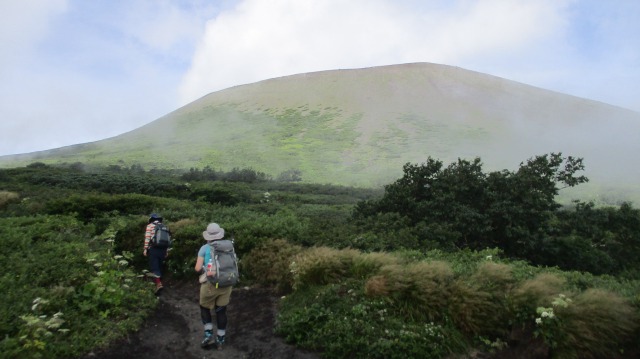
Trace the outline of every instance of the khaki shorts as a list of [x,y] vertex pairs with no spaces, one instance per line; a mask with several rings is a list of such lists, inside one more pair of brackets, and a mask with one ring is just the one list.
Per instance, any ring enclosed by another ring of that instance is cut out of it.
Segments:
[[200,306],[205,308],[212,309],[216,306],[220,307],[228,305],[230,301],[230,297],[232,290],[232,286],[226,287],[216,288],[215,285],[209,282],[201,284],[199,302]]

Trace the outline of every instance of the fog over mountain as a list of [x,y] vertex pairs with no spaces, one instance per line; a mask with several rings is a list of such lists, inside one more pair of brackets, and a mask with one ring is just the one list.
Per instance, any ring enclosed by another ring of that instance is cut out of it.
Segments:
[[288,170],[300,170],[304,181],[378,187],[402,176],[402,165],[407,162],[422,163],[430,156],[447,164],[459,158],[481,157],[486,171],[503,169],[516,170],[520,162],[537,155],[553,152],[584,158],[586,174],[591,180],[583,193],[594,197],[637,198],[640,170],[637,155],[640,151],[640,113],[602,103],[534,87],[493,76],[450,66],[427,63],[415,63],[361,69],[324,71],[276,78],[214,92],[133,131],[101,141],[28,154],[0,157],[0,166],[6,167],[27,164],[34,161],[49,163],[77,162],[128,166],[140,163],[145,169],[206,167],[224,170],[250,167],[274,176]]

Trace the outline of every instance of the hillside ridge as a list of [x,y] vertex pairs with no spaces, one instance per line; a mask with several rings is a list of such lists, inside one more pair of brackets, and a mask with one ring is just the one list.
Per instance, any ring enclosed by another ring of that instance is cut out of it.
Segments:
[[640,174],[634,154],[640,147],[632,135],[640,132],[640,113],[603,103],[543,89],[498,77],[452,66],[429,63],[409,63],[356,69],[327,70],[279,77],[233,87],[208,94],[137,129],[104,140],[33,153],[0,157],[0,167],[23,165],[30,161],[129,165],[140,164],[147,168],[202,168],[206,166],[223,170],[250,167],[274,176],[289,170],[300,170],[304,181],[361,186],[380,186],[398,177],[405,162],[421,163],[431,156],[446,163],[462,158],[481,157],[489,170],[515,169],[520,162],[537,155],[554,152],[585,158],[586,174],[595,184],[595,190],[607,192],[621,187],[626,192]]

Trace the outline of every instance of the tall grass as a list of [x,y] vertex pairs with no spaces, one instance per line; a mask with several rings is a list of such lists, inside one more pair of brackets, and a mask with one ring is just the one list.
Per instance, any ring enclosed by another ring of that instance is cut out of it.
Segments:
[[511,293],[510,298],[510,303],[512,315],[519,318],[519,322],[525,322],[535,318],[536,308],[550,305],[554,297],[567,292],[564,290],[566,282],[563,278],[551,273],[541,273],[535,277],[518,283]]
[[554,356],[558,358],[600,358],[611,357],[617,354],[621,348],[621,339],[628,338],[640,327],[638,312],[624,299],[616,294],[597,289],[589,289],[577,295],[566,307],[562,306],[557,308],[556,313],[562,329],[558,334],[557,345],[554,351]]
[[493,339],[504,337],[509,331],[508,321],[509,321],[507,308],[508,302],[508,294],[514,282],[511,272],[511,267],[505,264],[489,262],[484,262],[478,266],[476,271],[466,278],[460,277],[454,283],[447,299],[449,303],[449,312],[453,321],[460,330],[468,334],[486,337]]
[[313,247],[296,256],[291,264],[290,268],[293,275],[294,284],[293,285],[294,289],[300,288],[311,285],[323,285],[331,283],[336,283],[345,278],[346,279],[354,259],[360,252],[350,249],[338,250],[326,247]]
[[[362,311],[369,313],[367,334],[386,339],[398,319],[403,327],[428,326],[444,336],[437,351],[439,356],[431,356],[427,349],[434,337],[403,344],[410,357],[444,357],[444,353],[469,355],[475,346],[491,345],[495,348],[502,348],[514,331],[542,339],[553,358],[596,358],[613,357],[632,341],[638,330],[639,309],[633,305],[632,299],[604,288],[616,288],[623,294],[629,294],[629,285],[623,282],[613,283],[614,277],[595,278],[586,274],[581,281],[573,274],[573,282],[580,281],[587,289],[579,290],[553,269],[548,270],[526,266],[519,262],[514,265],[489,256],[478,255],[450,256],[450,260],[433,260],[430,254],[424,256],[388,253],[363,253],[350,249],[340,250],[318,247],[298,250],[291,265],[294,284],[279,320],[278,331],[290,340],[303,346],[313,343],[313,348],[329,350],[327,357],[386,357],[379,352],[372,352],[373,342],[361,338],[353,324],[363,320]],[[342,317],[339,323],[331,321],[334,329],[339,325],[342,338],[335,338],[325,324],[313,322],[325,329],[308,332],[299,341],[290,330],[320,314],[323,323],[334,316]],[[333,300],[318,306],[320,293],[334,292]],[[338,350],[334,345],[337,339],[342,347]]]
[[446,308],[450,294],[450,285],[453,279],[453,273],[448,264],[440,261],[426,262],[422,261],[405,265],[396,264],[386,266],[380,269],[380,274],[372,277],[365,283],[365,293],[370,296],[387,298],[397,305],[403,315],[410,318],[432,321],[441,319]]

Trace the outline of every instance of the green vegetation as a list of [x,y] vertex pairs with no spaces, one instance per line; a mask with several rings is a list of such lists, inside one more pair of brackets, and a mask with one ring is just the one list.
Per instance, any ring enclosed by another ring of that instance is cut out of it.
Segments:
[[[637,278],[640,273],[640,212],[628,203],[623,203],[617,210],[611,207],[596,209],[592,203],[576,202],[573,210],[560,210],[560,205],[555,202],[561,188],[572,187],[588,181],[587,177],[577,174],[584,169],[582,160],[553,153],[526,160],[515,173],[507,170],[484,173],[480,158],[469,161],[461,159],[445,168],[442,162],[430,158],[422,165],[405,164],[404,176],[386,187],[382,198],[358,203],[355,210],[355,218],[359,219],[361,226],[368,224],[385,238],[397,238],[393,241],[382,241],[376,233],[364,237],[363,249],[384,245],[383,250],[440,248],[445,250],[499,248],[509,257],[527,260],[533,264],[559,267],[568,270],[580,270],[598,274],[616,274]],[[398,227],[404,228],[400,234]]]
[[600,207],[588,202],[565,208],[554,202],[562,186],[574,186],[584,182],[581,159],[552,154],[529,159],[518,170],[483,173],[481,159],[457,161],[446,167],[433,158],[422,164],[405,164],[403,177],[384,187],[384,191],[297,182],[297,168],[285,170],[279,183],[261,171],[235,168],[225,172],[206,167],[187,170],[144,170],[140,165],[92,167],[77,163],[60,167],[36,162],[25,167],[0,170],[0,256],[0,302],[13,304],[0,309],[0,358],[78,357],[96,347],[100,347],[140,325],[156,301],[144,272],[147,263],[141,252],[142,235],[149,212],[161,212],[177,240],[167,265],[172,278],[192,280],[193,256],[202,243],[201,232],[208,222],[217,221],[235,238],[243,282],[272,286],[282,297],[276,331],[294,345],[319,351],[325,358],[442,358],[478,352],[500,352],[526,342],[535,342],[554,358],[624,357],[640,351],[640,252],[640,211],[625,203],[617,207]]
[[[464,251],[444,255],[438,250],[425,252],[365,253],[348,249],[337,250],[324,247],[301,250],[282,250],[282,244],[274,244],[260,249],[275,254],[298,252],[290,258],[294,292],[283,299],[279,320],[278,332],[291,342],[321,351],[329,358],[442,358],[452,353],[464,353],[473,348],[489,351],[503,350],[512,339],[512,333],[520,332],[531,338],[541,338],[540,346],[547,345],[553,358],[596,358],[616,356],[625,345],[637,347],[638,313],[638,297],[630,298],[602,288],[617,281],[611,277],[601,280],[575,272],[567,273],[532,266],[520,261],[510,261],[500,257],[500,251],[486,250],[478,252]],[[588,284],[586,289],[574,289],[569,278]],[[626,282],[625,288],[638,292],[640,282]],[[285,274],[283,281],[291,279]]]
[[423,161],[428,155],[448,163],[460,158],[482,157],[490,170],[514,169],[521,160],[533,154],[552,150],[579,154],[587,160],[591,182],[571,191],[563,191],[558,200],[565,205],[577,198],[599,204],[619,205],[624,201],[640,203],[637,167],[632,165],[640,148],[633,134],[640,133],[640,114],[613,106],[565,95],[454,67],[423,63],[350,70],[326,71],[268,80],[215,92],[132,131],[103,140],[32,153],[0,156],[0,168],[24,166],[37,161],[53,166],[81,162],[87,165],[107,167],[114,165],[126,167],[143,164],[145,169],[180,170],[214,168],[227,172],[238,166],[254,169],[272,178],[297,170],[296,181],[372,188],[381,187],[400,177],[404,163]]
[[136,278],[137,274],[130,266],[131,253],[124,252],[119,254],[114,251],[114,235],[117,230],[118,221],[114,221],[99,235],[94,235],[95,225],[85,224],[68,215],[35,215],[0,219],[1,256],[0,301],[5,304],[0,311],[0,332],[4,338],[0,343],[1,357],[11,358],[68,357],[76,356],[93,348],[104,345],[139,326],[155,301],[145,283]]

